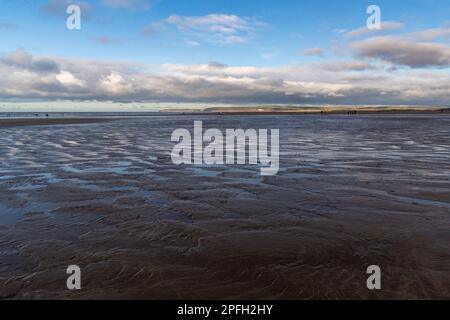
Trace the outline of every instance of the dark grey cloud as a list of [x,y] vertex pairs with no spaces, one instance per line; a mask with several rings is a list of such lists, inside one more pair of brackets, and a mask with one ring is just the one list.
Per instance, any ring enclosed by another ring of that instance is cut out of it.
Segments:
[[44,59],[40,60],[36,60],[31,62],[30,66],[30,70],[38,72],[53,73],[59,73],[60,69],[58,63],[52,60],[48,59]]
[[25,51],[20,49],[8,54],[0,57],[0,64],[2,64],[16,67],[16,69],[22,69],[38,73],[60,73],[59,64],[51,59],[47,58],[34,58]]
[[208,63],[208,66],[211,68],[223,69],[227,67],[227,66],[228,65],[224,64],[214,61],[212,61]]
[[440,67],[446,67],[450,66],[450,48],[440,43],[420,43],[398,37],[374,37],[360,42],[352,43],[351,47],[358,56],[362,57],[379,59],[396,65],[407,66],[413,68]]

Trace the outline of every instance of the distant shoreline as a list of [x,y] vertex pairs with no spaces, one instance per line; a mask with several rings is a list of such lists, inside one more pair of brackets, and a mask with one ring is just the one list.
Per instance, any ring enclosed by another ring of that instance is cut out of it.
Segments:
[[[267,111],[248,111],[242,110],[236,111],[232,110],[220,111],[187,111],[181,112],[176,110],[168,112],[161,111],[143,113],[139,112],[91,112],[87,114],[85,112],[75,113],[77,112],[63,114],[56,112],[51,112],[42,114],[38,117],[25,117],[17,116],[21,112],[14,112],[15,116],[7,117],[1,116],[9,113],[0,113],[0,128],[27,126],[69,125],[74,124],[84,124],[101,123],[132,118],[136,118],[148,116],[244,116],[309,116],[346,115],[350,116],[361,115],[450,115],[450,109],[420,110],[404,109],[406,110],[391,109],[393,110],[331,110],[327,111],[323,110],[305,111],[278,111],[273,110]],[[25,112],[22,114],[30,114]]]
[[196,111],[176,112],[175,111],[169,112],[159,112],[156,114],[163,115],[262,115],[260,116],[269,115],[365,115],[388,114],[450,114],[450,109],[441,109],[437,110],[344,110],[322,111],[252,111],[234,111],[212,112]]
[[42,118],[38,119],[32,118],[22,118],[24,119],[16,118],[11,119],[0,119],[0,128],[5,128],[23,126],[34,126],[57,125],[80,124],[102,123],[103,122],[113,121],[115,119],[97,118]]
[[274,106],[266,106],[256,107],[215,107],[199,109],[178,109],[180,110],[170,109],[160,110],[160,113],[169,114],[173,113],[178,114],[198,114],[207,115],[211,114],[218,115],[245,115],[249,114],[254,115],[285,115],[336,114],[347,114],[351,115],[356,114],[404,114],[409,113],[413,114],[428,113],[450,113],[450,108],[444,107],[432,107],[424,106],[420,107],[406,106],[329,106],[286,106],[282,107]]

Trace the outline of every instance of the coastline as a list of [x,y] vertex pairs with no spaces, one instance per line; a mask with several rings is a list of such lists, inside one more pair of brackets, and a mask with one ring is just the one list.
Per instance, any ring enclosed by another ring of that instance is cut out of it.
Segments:
[[450,109],[422,110],[397,110],[354,110],[344,109],[346,110],[317,111],[319,110],[304,111],[282,111],[278,110],[274,111],[248,111],[242,110],[236,111],[232,110],[220,111],[209,111],[201,110],[197,111],[193,110],[180,112],[171,111],[147,112],[118,112],[114,113],[108,112],[93,112],[89,114],[81,113],[72,113],[67,117],[62,116],[58,113],[48,113],[50,117],[40,117],[34,118],[23,115],[10,117],[0,117],[0,129],[5,128],[31,126],[73,125],[80,124],[85,124],[102,123],[126,119],[138,119],[160,117],[199,116],[197,117],[212,116],[294,116],[358,116],[397,115],[439,115],[446,116],[450,115]]
[[24,119],[18,118],[12,119],[0,119],[0,128],[4,128],[26,126],[36,126],[59,125],[84,124],[100,123],[107,122],[115,120],[116,119],[98,118],[56,118],[38,119],[22,118]]
[[424,106],[420,107],[404,106],[381,107],[373,106],[372,107],[366,106],[343,106],[339,107],[325,106],[308,107],[302,106],[288,106],[284,107],[270,106],[264,106],[260,107],[215,107],[199,109],[182,109],[178,110],[172,109],[162,109],[158,113],[171,114],[208,115],[229,115],[227,114],[236,115],[308,115],[341,114],[345,115],[364,114],[450,114],[450,108],[446,107],[435,108]]
[[197,112],[193,111],[185,112],[161,112],[158,114],[171,115],[201,115],[199,116],[213,115],[217,116],[224,115],[252,115],[250,116],[258,115],[262,116],[273,115],[396,115],[427,114],[434,115],[441,114],[450,115],[450,109],[428,110],[351,110],[347,109],[345,110],[319,111],[316,110],[312,111],[264,111],[260,112],[254,111],[234,111],[212,112],[207,112],[201,111]]

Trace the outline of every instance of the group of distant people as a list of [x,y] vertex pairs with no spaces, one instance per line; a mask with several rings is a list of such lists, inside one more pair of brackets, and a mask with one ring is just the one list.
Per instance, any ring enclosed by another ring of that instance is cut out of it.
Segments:
[[[347,111],[347,114],[350,115],[356,115],[357,113],[357,111]],[[320,115],[326,115],[327,113],[327,111],[323,111],[323,109],[320,113],[322,114]]]

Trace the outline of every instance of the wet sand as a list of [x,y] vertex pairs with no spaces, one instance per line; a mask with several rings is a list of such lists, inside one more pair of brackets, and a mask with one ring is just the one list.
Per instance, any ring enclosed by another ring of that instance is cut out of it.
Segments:
[[[0,128],[0,298],[13,299],[35,298],[202,299],[408,299],[450,298],[450,116],[437,115],[303,116],[163,116],[79,125]],[[250,166],[222,166],[208,167],[174,166],[170,159],[170,135],[175,128],[192,129],[194,120],[203,120],[204,128],[280,128],[280,174],[273,177],[260,177],[258,168]],[[366,268],[373,263],[382,267],[382,290],[374,292],[366,289]],[[82,291],[66,290],[66,267],[73,263],[82,268]]]

